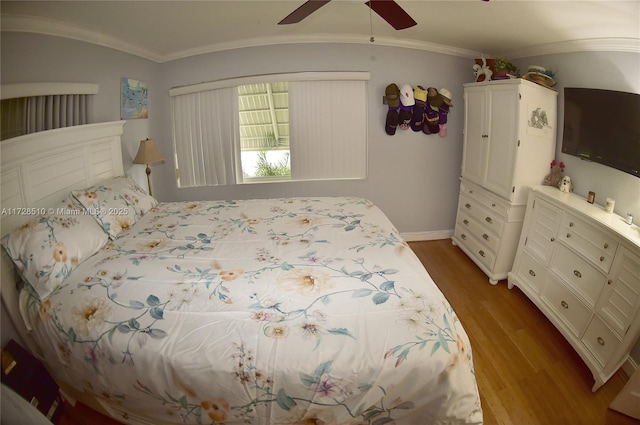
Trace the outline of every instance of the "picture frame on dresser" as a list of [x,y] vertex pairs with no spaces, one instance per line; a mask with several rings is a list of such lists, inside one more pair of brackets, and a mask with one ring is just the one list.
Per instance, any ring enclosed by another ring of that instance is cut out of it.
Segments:
[[465,113],[463,155],[458,210],[452,243],[460,248],[489,277],[489,283],[494,284],[506,278],[512,267],[524,218],[529,187],[542,183],[555,154],[557,117],[557,91],[522,79],[512,79],[464,84]]
[[512,271],[508,275],[508,288],[517,286],[555,326],[576,351],[591,371],[595,381],[592,392],[606,383],[627,360],[630,352],[640,338],[640,227],[626,223],[623,217],[605,211],[603,207],[591,203],[577,194],[560,192],[556,187],[536,186],[529,194],[524,222]]

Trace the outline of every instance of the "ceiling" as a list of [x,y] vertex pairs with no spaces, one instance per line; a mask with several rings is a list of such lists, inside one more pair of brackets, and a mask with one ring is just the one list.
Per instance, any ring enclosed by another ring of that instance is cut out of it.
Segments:
[[372,34],[376,44],[428,50],[472,58],[482,54],[513,59],[544,54],[592,50],[630,51],[640,53],[640,0],[612,1],[491,0],[487,2],[476,0],[396,0],[418,22],[417,26],[396,31],[364,4],[364,0],[333,0],[299,23],[290,25],[276,24],[306,0],[273,1],[269,0],[195,1],[8,1],[1,0],[2,31],[34,32],[82,40],[122,50],[160,63],[198,54],[241,47],[304,42],[369,43]]

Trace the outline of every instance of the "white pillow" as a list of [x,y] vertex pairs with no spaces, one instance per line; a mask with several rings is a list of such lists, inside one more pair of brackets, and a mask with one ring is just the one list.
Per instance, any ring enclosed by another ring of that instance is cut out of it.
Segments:
[[96,222],[93,217],[85,213],[84,209],[70,198],[50,210],[51,214],[42,215],[13,230],[2,240],[2,244],[20,272],[37,293],[42,300],[48,296],[80,263],[100,250],[108,240],[108,236]]
[[83,205],[89,214],[93,216],[102,227],[104,231],[108,233],[111,239],[115,239],[135,224],[140,217],[157,205],[157,200],[145,192],[130,178],[126,176],[112,178],[91,187],[81,190],[73,191],[72,196]]

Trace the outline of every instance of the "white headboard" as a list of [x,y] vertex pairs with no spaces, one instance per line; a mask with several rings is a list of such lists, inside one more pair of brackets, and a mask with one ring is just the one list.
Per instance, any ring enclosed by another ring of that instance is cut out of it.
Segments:
[[125,121],[116,121],[63,128],[25,135],[0,142],[1,150],[1,191],[0,206],[4,212],[1,217],[1,236],[5,235],[14,228],[32,218],[27,214],[21,214],[19,208],[36,208],[53,206],[66,197],[71,190],[91,185],[100,180],[110,177],[124,174],[122,161],[121,138]]
[[[35,217],[28,208],[45,208],[52,207],[67,197],[72,190],[89,186],[103,179],[124,174],[122,159],[121,137],[125,121],[116,121],[63,128],[35,133],[10,139],[0,142],[1,156],[0,220],[2,238],[16,227]],[[3,303],[19,335],[33,352],[35,347],[31,344],[19,311],[15,275],[11,261],[2,249],[1,292]]]

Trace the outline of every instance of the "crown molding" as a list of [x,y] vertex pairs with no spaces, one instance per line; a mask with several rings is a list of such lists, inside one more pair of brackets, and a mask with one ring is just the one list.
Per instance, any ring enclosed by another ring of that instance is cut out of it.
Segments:
[[244,39],[231,42],[213,44],[183,51],[173,55],[167,55],[161,62],[171,61],[201,54],[252,47],[258,47],[274,45],[301,44],[327,43],[377,45],[413,49],[469,58],[479,57],[481,53],[470,50],[421,41],[386,37],[375,37],[372,43],[369,35],[357,34],[311,34],[292,37],[288,36],[279,36]]
[[636,38],[602,38],[600,39],[592,39],[576,40],[532,46],[527,48],[502,53],[496,56],[503,57],[507,57],[515,59],[522,58],[545,55],[582,52],[599,51],[640,53],[640,39]]
[[146,50],[111,36],[100,33],[69,24],[54,20],[36,17],[19,15],[2,14],[2,32],[19,32],[40,34],[61,37],[103,46],[128,53],[156,62],[162,62],[162,57]]
[[[325,43],[374,45],[419,50],[473,59],[482,56],[480,52],[423,41],[390,37],[374,37],[374,41],[370,42],[370,36],[362,34],[316,34],[297,36],[277,36],[245,39],[229,42],[212,44],[165,55],[150,51],[117,38],[76,26],[50,19],[20,15],[2,14],[2,32],[23,32],[62,37],[90,43],[125,52],[157,63],[161,63],[203,54],[252,47],[276,45]],[[538,45],[489,56],[509,57],[514,59],[553,54],[592,51],[608,51],[640,53],[640,38],[605,38],[597,39],[576,40]]]

